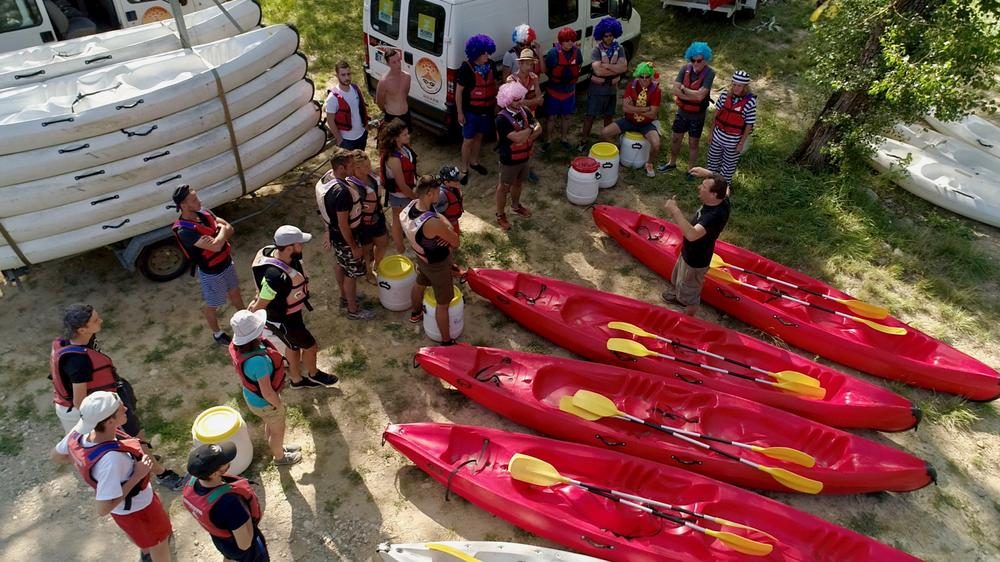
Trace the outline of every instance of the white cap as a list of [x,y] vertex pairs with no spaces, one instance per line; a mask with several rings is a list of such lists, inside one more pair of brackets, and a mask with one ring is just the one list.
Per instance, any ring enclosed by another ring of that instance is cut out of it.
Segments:
[[288,246],[299,243],[304,243],[309,242],[312,238],[311,233],[305,233],[297,227],[290,225],[283,225],[276,230],[274,236],[274,241],[277,246]]
[[237,311],[232,317],[230,321],[233,331],[232,343],[238,346],[246,344],[259,337],[263,332],[267,318],[265,309],[254,312],[243,310]]
[[80,406],[81,419],[74,427],[72,431],[82,434],[87,434],[94,430],[97,424],[109,418],[117,412],[122,402],[118,395],[112,392],[104,391],[97,391],[85,397]]

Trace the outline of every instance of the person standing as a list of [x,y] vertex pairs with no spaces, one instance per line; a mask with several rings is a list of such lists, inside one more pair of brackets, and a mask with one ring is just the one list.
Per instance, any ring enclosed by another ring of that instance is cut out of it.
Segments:
[[612,123],[616,110],[618,85],[622,75],[627,72],[628,62],[624,49],[616,40],[623,32],[621,24],[615,17],[605,17],[600,20],[594,29],[595,46],[591,54],[591,78],[588,90],[587,108],[581,136],[585,143],[589,138],[594,120],[598,117],[602,117],[605,128]]
[[460,218],[464,212],[464,200],[460,180],[461,173],[456,166],[442,166],[436,176],[441,185],[439,198],[433,208],[446,218],[454,231],[460,235]]
[[357,238],[364,251],[365,272],[366,278],[372,285],[376,282],[378,265],[384,257],[388,243],[388,230],[382,200],[382,192],[378,180],[371,172],[371,162],[367,154],[361,150],[355,150],[350,153],[351,160],[348,180],[359,192],[363,194],[361,224]]
[[245,478],[226,474],[237,454],[236,446],[231,441],[219,444],[201,445],[188,454],[188,471],[192,476],[183,490],[182,503],[200,525],[209,533],[216,548],[228,561],[241,562],[266,562],[270,560],[266,542],[259,528],[259,522],[263,513],[256,493]]
[[[516,81],[526,88],[527,92],[521,102],[522,107],[534,116],[543,102],[538,72],[534,72],[531,68],[538,68],[543,65],[538,64],[539,59],[534,51],[524,48],[517,59],[517,63],[524,63],[516,66],[516,71],[506,78],[506,82]],[[529,166],[527,179],[533,183],[538,183],[539,179],[533,168]],[[530,67],[527,63],[532,63]]]
[[512,227],[506,214],[507,197],[510,193],[512,212],[524,217],[531,217],[531,211],[521,203],[522,185],[528,174],[534,141],[543,133],[541,127],[532,114],[521,105],[527,90],[518,81],[504,83],[497,96],[498,104],[503,108],[496,117],[496,128],[498,136],[498,147],[501,170],[496,196],[496,220],[501,229],[508,230]]
[[683,306],[687,315],[694,316],[700,304],[700,296],[706,274],[709,269],[716,241],[727,224],[730,215],[729,184],[721,175],[701,167],[693,167],[689,172],[692,176],[704,179],[698,186],[698,197],[702,204],[690,221],[686,220],[683,211],[678,207],[675,196],[666,201],[664,207],[681,230],[683,235],[682,248],[672,272],[670,285],[661,295],[665,301]]
[[329,91],[325,106],[327,114],[327,125],[334,138],[337,145],[346,149],[364,149],[367,144],[368,135],[367,126],[369,119],[367,104],[359,87],[352,83],[352,75],[349,63],[340,60],[335,67],[337,82]]
[[545,98],[543,109],[545,116],[545,141],[542,148],[547,151],[552,139],[552,120],[556,121],[561,145],[567,150],[578,151],[584,147],[582,142],[575,146],[569,142],[569,124],[576,107],[576,86],[582,65],[582,54],[576,44],[576,33],[571,27],[564,27],[557,34],[558,44],[550,49],[545,56],[544,63],[548,71],[548,80],[545,85]]
[[376,104],[383,112],[382,126],[397,118],[403,121],[407,126],[411,126],[411,116],[408,104],[408,95],[411,83],[411,75],[402,70],[402,50],[394,48],[387,48],[382,51],[389,70],[377,84],[375,98]]
[[432,287],[436,301],[435,319],[444,345],[452,345],[457,342],[450,335],[449,306],[454,294],[452,279],[452,251],[459,247],[460,237],[451,227],[447,219],[432,208],[440,194],[440,182],[432,176],[421,176],[416,189],[417,198],[404,209],[401,218],[407,239],[417,255],[417,278],[411,294],[412,309],[409,322],[418,323],[423,319],[423,293],[428,286]]
[[271,333],[286,346],[285,355],[289,365],[290,388],[295,389],[331,387],[337,383],[337,377],[319,370],[317,366],[317,342],[305,325],[302,308],[312,309],[308,301],[308,279],[305,275],[302,261],[303,245],[311,240],[313,236],[292,225],[283,225],[274,232],[274,244],[263,247],[256,254],[251,269],[258,291],[257,296],[247,309],[253,312],[263,309],[267,309],[267,324]]
[[470,168],[485,176],[489,171],[479,162],[483,135],[494,135],[493,121],[496,109],[496,96],[498,88],[495,72],[490,56],[497,49],[493,39],[486,35],[474,35],[466,41],[465,50],[467,57],[458,70],[455,96],[457,121],[463,128],[462,160],[463,172],[462,185],[467,185]]
[[654,69],[652,63],[644,62],[637,66],[634,72],[634,80],[630,82],[626,88],[623,100],[624,117],[602,129],[602,137],[605,141],[614,142],[621,133],[634,131],[643,135],[651,143],[645,169],[647,177],[655,177],[654,164],[660,145],[660,136],[655,124],[661,102],[661,91],[653,81]]
[[[513,29],[512,36],[513,45],[504,55],[502,62],[502,80],[505,82],[509,80],[511,75],[519,73],[523,65],[527,67],[524,73],[533,73],[538,77],[546,71],[542,62],[543,55],[535,30],[526,24],[520,24]],[[531,51],[531,59],[526,58],[525,50]]]
[[78,423],[55,447],[49,455],[52,461],[63,464],[72,463],[85,483],[95,490],[95,499],[98,516],[103,517],[110,514],[118,526],[140,550],[143,558],[158,562],[167,562],[172,559],[169,543],[172,532],[171,522],[158,496],[152,488],[149,476],[155,465],[154,459],[142,450],[138,439],[124,435],[119,429],[127,422],[127,406],[116,393],[105,391],[96,391],[85,398],[80,406],[80,417]]
[[235,266],[231,256],[231,239],[234,233],[232,225],[203,207],[197,193],[184,183],[174,190],[172,199],[180,215],[171,227],[183,253],[197,267],[204,303],[202,311],[208,325],[213,332],[213,338],[219,345],[229,345],[230,337],[221,329],[218,319],[218,309],[228,301],[238,310],[244,308]]
[[738,70],[732,75],[732,83],[728,91],[724,90],[718,96],[707,161],[707,169],[717,170],[722,177],[731,182],[740,158],[753,131],[756,119],[756,96],[750,92],[750,76],[746,71]]
[[262,335],[266,326],[267,316],[266,310],[251,311],[241,310],[235,313],[230,321],[235,336],[229,347],[230,358],[241,383],[243,397],[249,410],[263,420],[265,436],[276,466],[285,466],[298,463],[302,458],[299,445],[284,445],[285,425],[285,408],[280,394],[285,380],[285,369],[282,354]]
[[417,153],[409,146],[410,140],[409,128],[402,120],[396,119],[385,126],[381,131],[378,145],[380,153],[380,176],[386,192],[386,201],[393,217],[391,231],[394,246],[398,254],[405,252],[404,237],[399,218],[401,212],[415,197],[414,189],[417,181]]
[[694,168],[697,164],[700,138],[703,131],[707,108],[710,102],[709,95],[716,72],[707,64],[712,58],[712,51],[708,44],[703,42],[692,42],[685,53],[685,59],[690,62],[683,66],[678,73],[672,88],[677,111],[672,127],[671,151],[669,161],[658,168],[661,172],[675,169],[684,135],[688,134],[689,146],[688,168]]

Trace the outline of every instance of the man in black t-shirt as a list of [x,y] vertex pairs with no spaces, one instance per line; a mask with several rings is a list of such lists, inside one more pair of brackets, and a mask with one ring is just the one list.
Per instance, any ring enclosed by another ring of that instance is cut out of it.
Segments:
[[664,206],[680,229],[684,237],[681,253],[676,262],[671,275],[671,285],[661,294],[665,301],[682,305],[687,315],[694,316],[700,304],[700,295],[706,274],[710,265],[716,241],[727,224],[730,215],[729,184],[721,175],[700,167],[689,169],[690,174],[696,177],[704,178],[697,188],[702,205],[689,222],[683,212],[678,206],[674,197],[670,198]]

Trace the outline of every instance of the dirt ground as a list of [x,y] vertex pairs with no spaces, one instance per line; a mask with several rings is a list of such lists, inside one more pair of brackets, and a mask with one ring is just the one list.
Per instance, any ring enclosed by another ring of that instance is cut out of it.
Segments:
[[[61,437],[46,378],[48,341],[60,330],[60,307],[75,301],[91,302],[106,319],[100,342],[136,389],[147,425],[160,433],[158,451],[177,469],[185,460],[191,421],[207,406],[229,403],[242,407],[238,386],[224,349],[214,345],[199,313],[200,298],[196,279],[188,277],[158,285],[122,270],[111,253],[104,250],[33,268],[20,287],[3,287],[0,310],[4,336],[0,341],[0,431],[4,445],[0,460],[0,558],[7,560],[134,560],[135,550],[109,518],[96,518],[91,492],[68,470],[48,463],[47,452]],[[292,426],[288,440],[304,446],[305,461],[281,471],[257,459],[248,474],[260,484],[267,511],[262,526],[275,560],[370,560],[378,543],[452,539],[509,540],[554,546],[491,516],[459,498],[444,502],[444,489],[379,440],[382,428],[390,422],[447,421],[526,431],[471,402],[410,365],[414,350],[430,343],[404,315],[378,308],[376,321],[352,324],[338,312],[330,257],[317,242],[307,246],[305,255],[316,309],[306,317],[321,346],[320,365],[343,376],[338,389],[284,393]],[[987,561],[1000,559],[1000,416],[993,405],[974,407],[971,420],[944,416],[912,433],[864,435],[917,453],[939,468],[940,484],[907,495],[881,494],[856,497],[804,497],[770,494],[797,507],[868,534],[927,560]],[[509,237],[492,224],[492,177],[472,177],[463,224],[468,252],[486,248],[466,263],[536,272],[656,302],[661,281],[595,229],[586,209],[569,205],[564,197],[565,165],[547,162],[536,167],[543,180],[524,197],[537,214],[532,220],[517,220]],[[278,202],[263,215],[236,225],[235,252],[245,301],[254,296],[248,265],[255,250],[268,241],[275,227],[290,222],[322,236],[311,185],[268,192],[221,208],[218,213],[229,220]],[[511,322],[478,297],[467,293],[464,342],[566,355]],[[903,317],[992,365],[1000,365],[1000,344],[979,331],[950,327],[932,302],[922,315]],[[219,560],[207,535],[183,509],[177,494],[161,491],[174,525],[178,560]],[[638,172],[625,171],[617,188],[601,194],[601,201],[657,213],[662,195],[641,195],[628,187]],[[456,159],[458,146],[439,146],[419,134],[415,143],[425,172]],[[950,411],[965,407],[960,401],[907,389],[910,397]],[[1000,231],[976,226],[986,250],[1000,256]],[[708,309],[703,317],[754,334],[750,329]],[[249,420],[258,455],[265,449],[257,419]],[[833,278],[847,288],[864,288],[866,279]],[[362,284],[365,295],[376,295],[371,285]],[[487,147],[483,162],[494,160]]]

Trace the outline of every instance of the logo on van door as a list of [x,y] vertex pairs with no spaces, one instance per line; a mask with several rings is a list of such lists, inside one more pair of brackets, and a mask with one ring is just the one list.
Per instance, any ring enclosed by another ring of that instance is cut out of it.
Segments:
[[170,12],[163,7],[153,6],[145,11],[142,17],[142,24],[151,23],[168,19],[172,17]]
[[441,89],[443,84],[441,74],[435,62],[431,58],[423,57],[416,62],[415,71],[417,77],[417,81],[422,90],[429,94],[437,94]]

